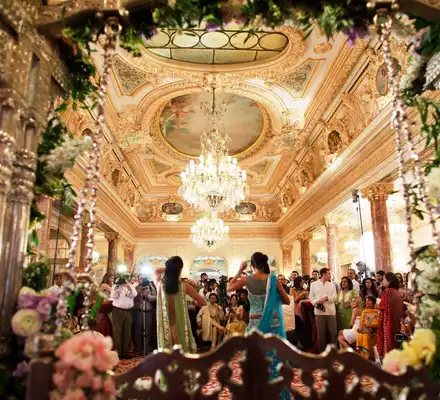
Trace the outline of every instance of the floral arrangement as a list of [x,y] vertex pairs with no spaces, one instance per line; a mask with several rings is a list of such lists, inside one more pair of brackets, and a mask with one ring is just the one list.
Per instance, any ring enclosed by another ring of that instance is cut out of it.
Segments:
[[20,291],[18,299],[18,309],[12,318],[12,328],[15,334],[22,337],[26,337],[34,335],[40,332],[53,333],[56,328],[55,321],[58,298],[46,292],[42,292],[39,294],[29,287],[23,287]]
[[383,368],[390,373],[397,375],[405,373],[408,367],[418,368],[425,366],[429,368],[434,367],[435,361],[437,361],[437,335],[430,329],[419,329],[415,331],[414,336],[411,341],[403,343],[403,350],[393,350],[386,354],[383,363]]
[[111,400],[116,399],[116,389],[114,381],[108,371],[115,367],[118,362],[118,358],[117,353],[111,350],[113,345],[111,338],[94,335],[91,331],[83,334],[74,336],[61,344],[54,354],[58,360],[55,365],[55,372],[53,376],[53,381],[55,388],[51,393],[50,398],[52,400],[70,399]]
[[39,261],[30,264],[24,268],[22,280],[22,286],[25,288],[31,289],[36,292],[39,292],[43,290],[47,287],[47,280],[50,273],[50,269],[46,261]]

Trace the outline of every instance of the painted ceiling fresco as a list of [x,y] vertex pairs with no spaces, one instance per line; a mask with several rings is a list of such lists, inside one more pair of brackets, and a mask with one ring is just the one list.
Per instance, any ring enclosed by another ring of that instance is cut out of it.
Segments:
[[[207,92],[202,92],[180,96],[173,99],[166,105],[160,117],[160,128],[163,138],[175,149],[181,153],[191,156],[199,156],[201,151],[200,136],[207,127],[207,118],[201,108],[201,103],[207,101],[211,103],[211,94]],[[221,124],[219,128],[227,131],[231,139],[229,146],[230,154],[237,154],[249,148],[258,138],[262,132],[264,123],[261,111],[257,103],[250,98],[228,93],[217,93],[217,102],[224,101],[228,107]]]

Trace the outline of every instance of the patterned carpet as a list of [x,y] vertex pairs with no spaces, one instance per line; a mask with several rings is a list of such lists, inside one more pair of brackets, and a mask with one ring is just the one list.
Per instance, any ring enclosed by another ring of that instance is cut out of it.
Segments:
[[[208,395],[216,391],[219,387],[216,377],[216,373],[221,364],[221,363],[213,366],[210,372],[210,381],[204,388],[204,393]],[[307,397],[310,393],[307,387],[303,384],[298,370],[296,370],[292,382],[292,389]],[[116,373],[119,374],[124,372],[140,363],[143,358],[141,357],[137,357],[130,360],[121,360],[116,369]],[[230,366],[233,371],[232,379],[238,383],[241,383],[241,373],[239,363],[241,355],[237,355],[230,363]],[[374,381],[364,376],[359,383],[365,392],[371,392],[374,385],[375,385]],[[314,375],[314,383],[313,388],[318,391],[322,390],[323,384],[323,380],[318,370]],[[229,400],[231,397],[228,389],[225,389],[220,393],[218,398],[221,400]],[[346,384],[347,390],[357,379],[354,374],[346,380]]]

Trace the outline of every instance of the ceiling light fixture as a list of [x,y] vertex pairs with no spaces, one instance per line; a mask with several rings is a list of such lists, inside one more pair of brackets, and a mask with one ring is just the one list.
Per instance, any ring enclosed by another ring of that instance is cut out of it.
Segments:
[[216,103],[216,85],[214,81],[211,85],[212,91],[212,104],[205,102],[200,105],[207,117],[208,129],[201,136],[201,145],[202,151],[197,163],[191,160],[185,171],[181,173],[182,185],[179,190],[179,194],[192,206],[201,211],[210,212],[225,212],[233,209],[245,199],[247,193],[246,172],[239,167],[237,160],[229,155],[227,145],[231,138],[227,133],[219,129],[220,120],[225,114],[227,108],[225,102],[221,101],[218,109]]
[[191,238],[193,242],[197,247],[209,250],[213,250],[223,244],[229,239],[229,226],[225,225],[223,220],[217,217],[216,213],[209,213],[201,218],[199,218],[191,228]]

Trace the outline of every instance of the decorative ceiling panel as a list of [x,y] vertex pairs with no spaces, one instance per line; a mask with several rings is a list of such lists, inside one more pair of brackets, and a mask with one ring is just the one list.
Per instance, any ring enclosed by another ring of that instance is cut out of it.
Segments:
[[306,62],[289,74],[283,75],[279,77],[277,83],[283,86],[295,97],[302,97],[307,87],[308,83],[312,77],[313,73],[319,62],[318,60],[307,60]]
[[250,62],[275,57],[285,49],[289,40],[283,33],[277,32],[254,32],[239,30],[227,30],[210,32],[203,30],[189,30],[181,31],[170,29],[164,31],[160,31],[151,39],[145,42],[145,47],[150,51],[157,55],[163,57],[191,63],[204,64],[233,64]]
[[113,60],[113,70],[115,74],[121,89],[124,94],[130,94],[138,87],[148,81],[149,74],[138,69],[129,64],[122,60],[120,56],[116,55]]
[[[177,97],[165,105],[159,119],[160,131],[163,138],[169,145],[180,153],[191,156],[199,156],[201,151],[200,142],[200,136],[207,127],[207,118],[203,113],[200,107],[202,102],[211,102],[211,94],[207,92],[200,92]],[[226,130],[232,139],[228,146],[232,154],[237,154],[246,150],[255,143],[263,131],[264,119],[259,105],[252,99],[234,94],[221,92],[217,96],[218,101],[224,101],[228,107],[220,128]]]

